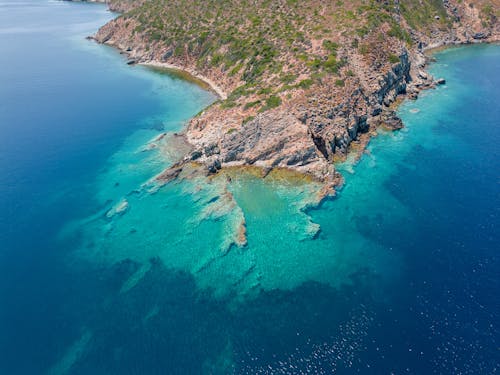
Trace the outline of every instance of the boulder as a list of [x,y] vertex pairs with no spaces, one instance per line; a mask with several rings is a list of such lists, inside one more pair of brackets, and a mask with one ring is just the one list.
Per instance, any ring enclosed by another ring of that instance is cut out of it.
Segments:
[[195,160],[199,159],[202,155],[202,152],[198,150],[191,152],[191,154],[190,159],[194,161]]
[[204,151],[206,156],[209,157],[216,154],[220,154],[220,151],[219,146],[215,143],[214,143],[205,147]]
[[426,74],[424,71],[419,71],[418,73],[418,77],[423,80],[427,80],[428,78],[427,72]]
[[383,114],[381,120],[385,126],[386,126],[392,130],[395,130],[402,129],[404,126],[402,121],[397,115],[394,111],[388,111],[384,113]]
[[215,158],[207,164],[207,169],[209,174],[214,174],[222,168],[221,163],[219,159],[217,158]]

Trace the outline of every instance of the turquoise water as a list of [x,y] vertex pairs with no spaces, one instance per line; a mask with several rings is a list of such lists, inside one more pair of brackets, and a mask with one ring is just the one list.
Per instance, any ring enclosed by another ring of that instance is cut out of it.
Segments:
[[100,5],[29,1],[0,3],[0,47],[6,52],[0,56],[0,240],[3,245],[0,254],[0,372],[12,374],[317,373],[491,373],[498,369],[499,315],[498,243],[500,106],[498,100],[500,47],[480,46],[442,51],[430,71],[448,80],[445,86],[423,93],[418,101],[404,103],[399,110],[407,127],[395,133],[382,133],[371,142],[360,163],[339,166],[347,182],[335,197],[316,205],[318,186],[273,175],[263,180],[246,173],[207,179],[196,175],[162,186],[153,178],[176,158],[174,132],[215,97],[188,83],[138,67],[129,67],[115,51],[83,39],[112,16]]

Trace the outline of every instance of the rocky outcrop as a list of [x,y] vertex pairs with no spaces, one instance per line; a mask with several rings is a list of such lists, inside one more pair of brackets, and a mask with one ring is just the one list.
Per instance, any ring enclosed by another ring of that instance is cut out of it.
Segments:
[[309,135],[307,126],[299,121],[295,116],[289,113],[278,111],[263,113],[245,123],[241,128],[228,131],[224,134],[212,137],[207,144],[203,128],[199,128],[200,123],[192,122],[186,131],[191,143],[196,145],[196,149],[187,158],[206,165],[210,174],[218,171],[221,167],[234,166],[253,165],[266,169],[278,167],[285,168],[291,168],[302,171],[308,171],[320,178],[329,173],[328,166],[318,154],[315,146]]
[[334,174],[333,162],[336,155],[344,155],[348,152],[350,144],[362,134],[382,123],[393,129],[401,128],[402,123],[390,107],[398,95],[406,93],[407,84],[411,81],[408,51],[404,50],[400,57],[400,62],[393,65],[389,71],[381,77],[376,87],[370,92],[360,88],[355,89],[345,100],[334,106],[329,106],[327,101],[320,105],[314,105],[318,98],[312,99],[313,103],[285,111],[280,110],[261,113],[238,128],[231,128],[224,134],[211,133],[213,137],[206,137],[205,122],[195,120],[190,123],[186,131],[188,139],[197,148],[185,160],[195,160],[206,165],[210,173],[214,173],[222,167],[238,165],[254,165],[266,168],[287,168],[311,174],[319,179],[327,180],[329,176]]
[[[269,35],[252,41],[251,48],[263,48],[256,56],[239,51],[239,64],[230,70],[218,60],[233,58],[228,46],[238,46],[247,40],[234,41],[236,34],[244,38],[248,25],[232,25],[231,34],[211,42],[206,41],[224,34],[227,27],[220,28],[216,34],[193,32],[219,20],[191,21],[188,26],[160,27],[146,33],[145,16],[154,17],[164,8],[153,8],[155,1],[112,0],[112,7],[124,10],[145,5],[142,19],[133,12],[104,26],[95,37],[99,42],[113,45],[129,56],[130,63],[159,63],[180,68],[208,81],[224,99],[190,121],[183,133],[192,150],[171,169],[162,175],[166,179],[176,178],[185,163],[196,163],[203,166],[208,174],[215,174],[225,167],[240,166],[255,166],[267,171],[273,168],[291,169],[326,182],[338,181],[333,162],[348,153],[353,142],[366,143],[370,133],[380,125],[396,130],[404,126],[393,109],[400,96],[417,98],[419,91],[444,83],[443,79],[436,80],[424,71],[427,61],[425,50],[443,45],[499,40],[498,22],[493,14],[487,24],[483,14],[469,3],[446,0],[437,9],[446,11],[439,14],[430,13],[423,25],[411,26],[397,5],[389,13],[382,4],[379,10],[387,17],[375,28],[370,29],[364,24],[354,24],[343,29],[328,31],[335,42],[316,35],[313,28],[286,43]],[[261,7],[272,6],[272,11],[285,17],[293,13],[286,1],[256,3]],[[262,59],[276,59],[281,71],[257,69]],[[303,30],[318,21],[318,17],[304,9]],[[206,17],[200,2],[186,4],[199,12],[199,17]],[[182,12],[184,5],[173,1],[169,11]],[[272,32],[265,21],[259,32]],[[182,45],[175,44],[179,38],[192,38]],[[266,17],[265,12],[253,21],[255,25]],[[242,2],[234,1],[234,8],[242,6]],[[231,24],[235,11],[225,22]],[[290,51],[301,51],[296,56]],[[155,24],[162,23],[155,17]]]

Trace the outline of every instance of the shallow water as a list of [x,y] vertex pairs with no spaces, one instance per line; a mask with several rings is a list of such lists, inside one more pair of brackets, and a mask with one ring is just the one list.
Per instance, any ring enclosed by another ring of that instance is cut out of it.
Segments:
[[[271,176],[264,180],[245,174],[209,180],[198,177],[160,186],[150,180],[175,159],[168,136],[159,141],[156,136],[181,129],[185,121],[216,98],[191,84],[138,67],[128,67],[115,51],[83,39],[112,16],[100,5],[41,2],[6,3],[0,2],[0,46],[9,53],[0,55],[0,205],[0,276],[0,372],[12,374],[53,373],[89,374],[132,373],[391,373],[490,373],[498,369],[497,352],[499,336],[498,186],[500,125],[499,86],[500,46],[479,46],[442,51],[431,71],[448,82],[445,86],[423,93],[418,101],[404,103],[399,110],[407,128],[395,133],[383,133],[373,140],[359,163],[340,166],[347,182],[337,196],[311,208],[316,186]],[[246,246],[239,236],[243,222],[246,228]]]

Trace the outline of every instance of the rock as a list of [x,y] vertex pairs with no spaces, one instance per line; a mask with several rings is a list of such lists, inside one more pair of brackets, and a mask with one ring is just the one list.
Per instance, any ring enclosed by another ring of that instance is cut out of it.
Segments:
[[219,159],[217,158],[216,158],[207,165],[207,169],[209,173],[209,174],[213,174],[218,173],[216,172],[222,168],[221,163]]
[[408,98],[412,100],[414,100],[418,99],[418,92],[419,91],[415,90],[408,93]]
[[207,157],[209,157],[213,155],[220,154],[220,150],[218,145],[214,143],[215,144],[211,144],[205,147],[204,152]]
[[129,206],[127,201],[124,198],[123,200],[119,202],[106,213],[106,217],[109,218],[111,218],[116,215],[122,215],[127,211]]
[[152,130],[163,131],[165,130],[165,126],[164,126],[163,122],[157,122],[151,126],[151,128]]
[[172,57],[173,56],[173,52],[175,51],[172,50],[168,50],[162,57],[163,60],[165,61]]
[[402,121],[397,115],[394,111],[387,111],[382,115],[382,119],[381,120],[383,124],[392,130],[395,130],[402,129],[404,126]]
[[175,164],[171,167],[161,173],[160,175],[156,177],[156,180],[163,182],[167,182],[176,179],[182,171],[183,169],[182,164],[178,163],[176,164]]
[[419,71],[418,73],[418,77],[423,80],[427,80],[428,79],[428,75],[424,72],[423,71]]
[[202,156],[202,152],[198,150],[197,150],[193,152],[192,153],[190,157],[191,160],[193,161],[198,159]]
[[[216,105],[206,109],[202,116],[192,119],[186,131],[186,142],[192,145],[182,155],[184,164],[194,159],[211,173],[216,173],[221,165],[255,165],[260,168],[282,167],[310,173],[325,170],[338,155],[347,152],[349,145],[360,133],[384,123],[391,128],[398,129],[402,127],[401,120],[393,114],[389,115],[391,106],[400,94],[407,92],[409,97],[416,98],[420,90],[446,83],[425,71],[425,64],[431,60],[422,53],[427,47],[438,46],[467,41],[479,42],[486,38],[497,39],[498,31],[493,28],[482,28],[476,10],[470,11],[468,3],[451,0],[442,0],[449,16],[436,12],[426,20],[438,27],[440,16],[458,19],[461,15],[466,22],[461,25],[450,25],[446,28],[434,27],[414,29],[404,22],[400,25],[416,44],[418,51],[413,48],[408,52],[391,38],[380,38],[367,55],[358,52],[359,39],[332,26],[332,33],[324,32],[340,43],[337,60],[344,61],[343,56],[348,56],[340,73],[346,75],[344,85],[338,86],[334,75],[327,75],[321,80],[311,80],[310,88],[299,86],[279,94],[283,105],[264,111],[252,106],[246,107],[247,100],[257,103],[267,99],[256,92],[237,100],[237,106],[228,108]],[[135,33],[136,27],[147,26],[154,20],[141,16],[150,6],[142,6],[146,1],[119,0],[110,2],[120,4],[122,12],[136,7],[138,11],[116,19],[100,29],[95,39],[126,50],[130,65],[144,61],[167,61],[191,71],[200,70],[200,74],[212,80],[226,91],[231,92],[245,83],[246,79],[240,80],[241,72],[233,77],[223,68],[198,63],[214,57],[214,51],[206,51],[202,38],[188,46],[180,45],[183,53],[176,54],[173,46],[155,40],[149,32]],[[287,72],[301,80],[311,77],[313,70],[295,60],[299,56],[292,52],[296,50],[308,56],[327,58],[326,51],[307,30],[311,23],[321,25],[321,19],[307,18],[303,40],[294,41],[293,49],[270,34],[277,53],[272,59],[290,66]],[[180,40],[200,28],[199,20],[193,19],[182,31],[173,24],[163,23],[162,39],[167,40],[181,31]],[[274,74],[267,68],[262,76],[251,78],[259,88],[267,89],[275,80]],[[161,175],[165,181],[174,178],[182,171],[180,164]],[[379,0],[378,3],[396,7],[393,17],[398,22],[400,1]],[[287,9],[287,1],[270,2],[272,10]],[[363,36],[363,43],[373,43],[379,32]],[[183,11],[192,7],[203,9],[186,1]],[[386,27],[382,27],[380,37],[390,34]],[[326,13],[333,9],[328,8],[330,2],[324,2]],[[246,6],[244,2],[234,2],[233,6]],[[257,28],[262,32],[269,30],[263,21],[264,28]],[[232,52],[225,49],[217,52],[226,54]],[[313,16],[304,9],[304,15]],[[245,61],[246,69],[251,66]]]
[[378,104],[374,106],[371,114],[372,116],[376,116],[380,114],[382,111],[382,107]]

